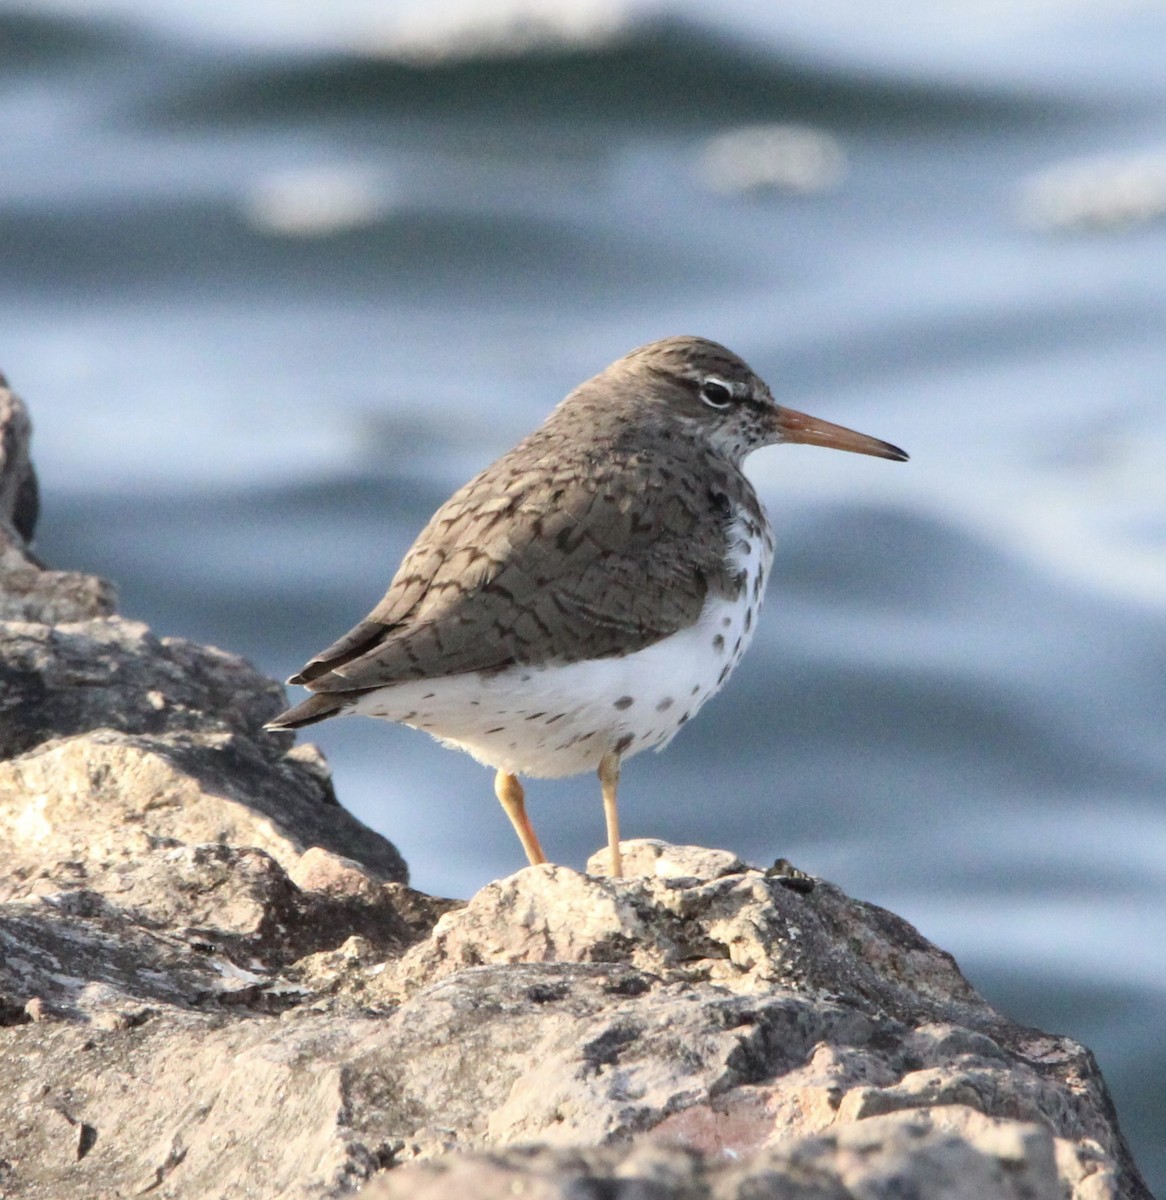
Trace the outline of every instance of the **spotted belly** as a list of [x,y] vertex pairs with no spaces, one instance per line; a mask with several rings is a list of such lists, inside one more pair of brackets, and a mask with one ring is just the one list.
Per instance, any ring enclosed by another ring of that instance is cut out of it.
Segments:
[[613,750],[625,758],[649,748],[663,748],[724,684],[752,640],[773,550],[768,530],[739,527],[731,540],[732,561],[742,583],[735,598],[709,597],[696,623],[647,647],[620,657],[520,666],[489,674],[471,673],[393,685],[361,696],[346,712],[388,719],[421,729],[495,769],[535,777],[563,777],[595,769],[604,755]]

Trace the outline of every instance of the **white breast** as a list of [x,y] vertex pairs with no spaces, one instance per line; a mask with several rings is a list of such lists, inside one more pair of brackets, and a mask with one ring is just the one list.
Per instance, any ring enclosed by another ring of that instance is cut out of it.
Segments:
[[740,515],[730,531],[730,552],[733,569],[744,573],[744,585],[737,599],[710,598],[695,624],[643,649],[621,657],[517,667],[489,675],[469,674],[398,684],[361,697],[349,712],[386,718],[420,728],[499,770],[539,777],[559,777],[595,769],[602,755],[616,748],[626,757],[651,747],[662,748],[722,686],[752,640],[773,554],[772,536],[766,523],[757,528]]

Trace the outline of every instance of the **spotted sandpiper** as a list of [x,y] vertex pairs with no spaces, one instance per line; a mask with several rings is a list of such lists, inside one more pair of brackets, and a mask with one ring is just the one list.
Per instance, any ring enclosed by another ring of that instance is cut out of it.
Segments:
[[748,453],[772,443],[802,442],[902,461],[908,456],[893,445],[777,405],[767,385],[736,355],[713,341],[686,336],[659,340],[634,350],[570,393],[539,428],[465,485],[438,509],[406,555],[382,600],[363,621],[309,662],[289,683],[305,685],[314,694],[270,721],[268,729],[294,729],[339,714],[373,715],[419,728],[495,769],[495,790],[532,864],[547,861],[528,817],[519,776],[560,777],[597,769],[604,801],[612,875],[621,873],[616,789],[622,760],[649,747],[662,748],[724,684],[752,638],[773,554],[772,527],[741,466]]

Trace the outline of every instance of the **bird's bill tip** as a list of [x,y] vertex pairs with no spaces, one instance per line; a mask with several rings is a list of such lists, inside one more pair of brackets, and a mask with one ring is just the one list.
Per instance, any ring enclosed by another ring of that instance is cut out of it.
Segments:
[[908,461],[909,456],[901,449],[887,442],[788,408],[778,407],[776,425],[782,442],[809,444],[898,461]]

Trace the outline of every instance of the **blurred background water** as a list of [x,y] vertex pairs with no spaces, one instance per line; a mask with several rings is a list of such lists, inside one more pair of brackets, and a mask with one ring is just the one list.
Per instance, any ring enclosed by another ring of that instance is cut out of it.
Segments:
[[[535,423],[569,388],[643,340],[689,331],[725,341],[770,381],[779,400],[905,446],[907,467],[799,447],[762,451],[750,468],[778,529],[778,555],[759,637],[729,687],[667,751],[630,762],[622,795],[625,833],[729,847],[760,864],[780,854],[906,916],[955,955],[977,986],[1012,1017],[1081,1038],[1096,1052],[1150,1185],[1166,1184],[1166,356],[1166,8],[1149,0],[828,0],[794,9],[753,0],[464,0],[183,3],[171,0],[0,3],[0,365],[31,404],[45,504],[38,550],[51,564],[98,571],[120,584],[123,611],[167,633],[216,643],[283,677],[369,610],[432,508]],[[523,862],[483,768],[404,728],[352,720],[311,731],[330,756],[342,802],[401,846],[420,889],[464,896]],[[604,837],[596,783],[588,778],[531,785],[532,814],[552,858],[579,866]]]

